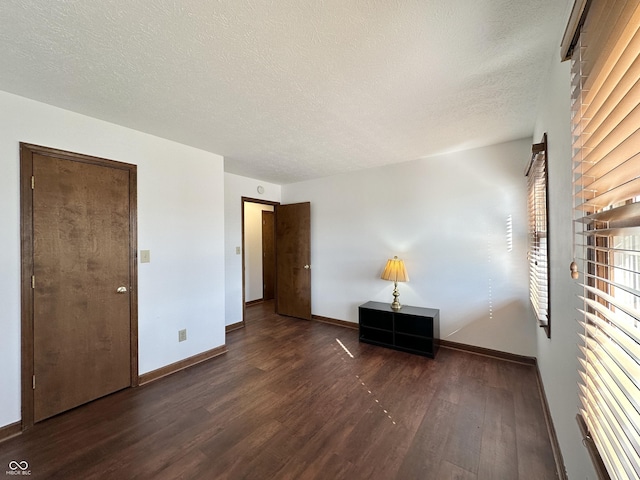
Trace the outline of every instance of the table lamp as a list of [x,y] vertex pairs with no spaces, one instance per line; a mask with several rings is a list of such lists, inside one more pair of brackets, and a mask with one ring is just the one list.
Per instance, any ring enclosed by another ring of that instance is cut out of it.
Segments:
[[394,258],[388,260],[381,276],[381,279],[394,282],[394,286],[393,295],[394,299],[391,305],[391,309],[398,310],[402,307],[398,300],[399,294],[397,286],[397,282],[408,282],[409,278],[403,261],[396,256]]

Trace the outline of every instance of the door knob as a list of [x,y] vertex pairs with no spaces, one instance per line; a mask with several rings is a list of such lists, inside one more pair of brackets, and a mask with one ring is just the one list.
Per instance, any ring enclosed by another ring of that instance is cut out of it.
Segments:
[[308,269],[306,270],[310,269],[310,264],[309,266],[308,264],[304,266],[304,269]]
[[127,288],[125,286],[121,286],[117,288],[116,292],[122,294],[127,292]]

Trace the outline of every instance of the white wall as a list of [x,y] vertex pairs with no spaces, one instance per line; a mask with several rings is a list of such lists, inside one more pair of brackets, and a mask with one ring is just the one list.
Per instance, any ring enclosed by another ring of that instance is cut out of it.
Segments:
[[[225,269],[226,325],[242,322],[242,256],[236,253],[236,248],[242,246],[242,197],[268,201],[279,202],[281,197],[281,186],[229,173],[224,173],[225,211]],[[264,186],[264,191],[263,195],[257,192],[257,186]]]
[[[2,308],[0,319],[0,386],[0,427],[20,420],[20,241],[19,200],[19,142],[26,142],[136,164],[138,168],[138,248],[151,250],[151,264],[139,264],[139,370],[141,374],[224,344],[224,202],[223,160],[220,156],[9,94],[0,91],[0,304]],[[178,344],[178,329],[188,329],[188,340]]]
[[579,305],[577,295],[580,291],[576,282],[570,278],[569,266],[572,260],[572,189],[570,111],[570,62],[560,63],[559,52],[555,50],[548,80],[544,82],[534,138],[538,142],[546,131],[548,135],[549,225],[550,282],[551,288],[550,304],[551,324],[551,338],[547,339],[543,331],[539,330],[537,334],[537,359],[559,442],[570,479],[597,479],[585,447],[575,419],[579,403],[577,390],[578,374],[578,325],[576,321],[578,314],[576,309]]
[[[411,282],[399,285],[401,304],[440,308],[442,338],[458,342],[530,356],[535,354],[535,323],[528,318],[528,286],[526,252],[526,183],[524,167],[530,155],[531,139],[525,139],[508,143],[289,185],[282,186],[282,203],[311,201],[312,308],[313,314],[357,323],[357,306],[369,300],[391,302],[392,283],[378,279],[386,260],[394,255],[404,258]],[[507,219],[510,215],[513,222],[512,250],[508,252]]]
[[263,259],[262,236],[262,211],[269,211],[273,212],[274,206],[247,202],[244,204],[245,238],[244,252],[245,256],[245,303],[263,298]]

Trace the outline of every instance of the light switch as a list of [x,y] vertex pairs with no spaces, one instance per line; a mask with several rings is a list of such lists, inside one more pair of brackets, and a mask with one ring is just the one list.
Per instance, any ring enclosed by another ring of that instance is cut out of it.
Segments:
[[239,255],[241,254],[241,248],[242,247],[238,246],[236,248],[236,254]]
[[140,253],[140,263],[150,263],[150,250],[141,250]]

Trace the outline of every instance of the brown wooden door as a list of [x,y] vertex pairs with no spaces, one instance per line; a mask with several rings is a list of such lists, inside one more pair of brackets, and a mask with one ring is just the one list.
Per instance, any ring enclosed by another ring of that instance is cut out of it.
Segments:
[[34,278],[33,301],[33,364],[34,382],[33,417],[36,422],[131,385],[132,379],[131,323],[130,216],[130,176],[127,170],[38,154],[33,154],[33,270]]
[[286,205],[277,205],[276,210],[276,307],[277,313],[304,319],[311,319],[311,274],[310,251],[310,202]]
[[275,232],[274,213],[271,211],[262,210],[262,250],[263,260],[262,264],[263,280],[263,301],[274,299],[275,287]]

